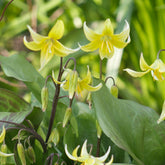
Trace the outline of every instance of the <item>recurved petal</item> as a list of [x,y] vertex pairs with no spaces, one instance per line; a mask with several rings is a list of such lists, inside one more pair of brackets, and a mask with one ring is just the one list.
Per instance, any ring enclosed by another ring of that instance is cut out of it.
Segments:
[[79,157],[77,155],[78,150],[80,146],[79,145],[73,150],[72,154],[75,158]]
[[45,36],[43,36],[39,34],[34,31],[33,30],[29,25],[27,26],[31,35],[33,40],[34,40],[34,42],[40,43],[41,42],[45,39],[49,38]]
[[105,23],[104,24],[104,28],[102,33],[104,34],[102,35],[111,35],[109,36],[113,35],[114,31],[112,24],[110,20],[111,19],[106,19]]
[[35,41],[29,42],[27,41],[25,35],[24,37],[24,44],[27,48],[31,50],[36,51],[40,50],[42,46],[42,43],[38,43],[34,42]]
[[109,145],[109,147],[105,155],[102,156],[97,158],[96,159],[102,162],[105,162],[106,158],[107,159],[110,152],[111,147]]
[[130,28],[128,23],[125,19],[126,25],[124,29],[120,34],[115,34],[113,37],[116,39],[114,40],[119,40],[123,42],[129,37],[130,29]]
[[87,151],[87,141],[86,139],[83,145],[81,150],[80,157],[88,157],[89,155]]
[[151,68],[146,62],[143,56],[143,53],[141,53],[140,62],[140,67],[142,71],[147,71],[145,70],[151,69]]
[[81,49],[86,52],[91,52],[97,50],[99,47],[99,42],[100,44],[99,40],[94,40],[96,41],[93,41],[86,45],[82,46],[80,46]]
[[67,55],[75,52],[79,50],[79,48],[75,49],[68,48],[61,44],[60,42],[56,40],[54,46],[54,51],[55,55],[62,57],[68,56]]
[[102,59],[107,58],[111,58],[113,56],[114,52],[114,48],[112,44],[108,41],[102,41],[99,51],[100,57]]
[[162,111],[160,116],[158,120],[157,121],[158,124],[164,120],[165,120],[165,102],[164,100]]
[[128,43],[130,43],[130,38],[129,36],[126,42],[125,42],[116,38],[114,35],[111,41],[112,45],[113,45],[117,48],[120,48],[121,49],[127,46]]
[[10,154],[4,153],[0,151],[0,156],[3,157],[7,157],[15,155],[12,153]]
[[151,70],[148,70],[144,72],[139,72],[126,68],[128,69],[124,69],[124,71],[125,71],[129,74],[134,77],[141,77],[150,71]]
[[76,161],[77,159],[77,158],[73,156],[69,153],[67,148],[67,144],[65,144],[65,152],[68,157],[72,160]]
[[86,89],[87,91],[91,91],[91,92],[99,90],[102,86],[102,83],[101,83],[94,87],[87,84],[86,83],[82,83],[81,85],[83,89]]
[[113,156],[112,154],[110,161],[104,165],[111,165],[113,162]]
[[93,41],[98,39],[102,36],[99,34],[98,34],[91,29],[87,27],[86,22],[84,22],[84,26],[83,27],[86,38],[90,41]]
[[91,73],[89,69],[89,66],[87,66],[88,69],[86,77],[82,80],[80,81],[84,81],[83,82],[88,84],[91,83]]
[[57,40],[61,38],[63,36],[64,32],[64,24],[62,20],[58,20],[51,30],[50,31],[48,35],[49,37],[54,39]]

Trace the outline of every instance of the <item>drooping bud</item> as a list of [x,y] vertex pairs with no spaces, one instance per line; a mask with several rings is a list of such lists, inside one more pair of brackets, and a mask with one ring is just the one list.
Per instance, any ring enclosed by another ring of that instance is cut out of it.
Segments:
[[27,150],[27,156],[28,158],[31,163],[35,163],[36,162],[36,158],[34,150],[32,147],[33,146],[29,146]]
[[[0,158],[0,164],[2,165],[6,165],[6,162],[7,158],[2,156]],[[1,147],[1,152],[6,153],[7,153],[7,145],[6,144],[2,144]]]
[[6,130],[4,126],[3,125],[3,129],[1,134],[0,135],[0,143],[2,143],[4,141],[6,133]]
[[60,137],[60,136],[59,132],[57,128],[54,128],[51,133],[49,138],[48,143],[53,142],[55,146],[59,143]]
[[41,98],[42,106],[42,110],[44,113],[46,109],[48,104],[48,96],[49,98],[48,93],[48,88],[45,86],[44,86],[41,91]]
[[102,130],[97,120],[96,119],[96,123],[97,135],[98,138],[101,138],[102,132]]
[[69,120],[71,115],[72,111],[71,107],[68,107],[65,112],[64,118],[63,121],[63,127],[65,127]]
[[17,149],[18,155],[21,161],[22,165],[26,165],[25,151],[23,146],[22,143],[19,142],[17,145]]
[[157,121],[158,124],[164,120],[165,120],[165,101],[164,101],[161,114],[158,120]]
[[111,93],[114,97],[118,98],[118,87],[116,85],[112,85],[111,89]]

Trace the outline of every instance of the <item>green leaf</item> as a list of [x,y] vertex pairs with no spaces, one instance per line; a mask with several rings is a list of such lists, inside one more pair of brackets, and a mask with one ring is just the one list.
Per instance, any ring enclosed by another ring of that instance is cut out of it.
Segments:
[[[21,98],[13,93],[5,89],[0,88],[0,120],[9,121],[17,123],[21,123],[26,117],[27,116],[31,113],[32,109],[30,105]],[[5,123],[0,122],[0,129],[3,127],[1,126]],[[6,124],[5,124],[6,126],[8,125]]]
[[[102,89],[92,94],[94,106],[99,123],[104,133],[117,145],[121,148],[125,150],[133,157],[137,164],[142,165],[146,164],[155,165],[160,165],[164,164],[165,160],[165,145],[164,141],[165,137],[165,124],[163,123],[158,125],[157,120],[159,117],[157,113],[152,109],[148,107],[144,106],[132,101],[118,99],[112,96],[106,86],[103,86]],[[103,95],[105,97],[99,97]]]

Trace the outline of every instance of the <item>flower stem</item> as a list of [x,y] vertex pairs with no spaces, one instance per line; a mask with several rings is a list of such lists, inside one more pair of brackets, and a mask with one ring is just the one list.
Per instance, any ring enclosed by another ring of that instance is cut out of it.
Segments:
[[96,157],[99,157],[100,153],[100,147],[101,141],[101,137],[99,138],[97,138],[97,150]]
[[[50,119],[49,126],[46,138],[46,142],[45,140],[46,144],[48,140],[51,133],[52,128],[54,121],[56,111],[59,97],[60,91],[60,84],[57,84],[56,87],[55,94],[53,100],[52,109]],[[62,65],[63,59],[61,56],[60,62],[60,66],[59,70],[58,81],[60,81],[62,76]]]

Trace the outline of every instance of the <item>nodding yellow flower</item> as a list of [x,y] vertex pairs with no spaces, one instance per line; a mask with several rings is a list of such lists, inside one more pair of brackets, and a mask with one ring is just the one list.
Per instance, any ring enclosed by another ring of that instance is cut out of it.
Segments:
[[57,84],[61,84],[61,86],[64,90],[69,92],[69,97],[71,100],[74,95],[74,93],[80,94],[81,96],[83,95],[83,91],[85,91],[85,90],[89,92],[97,91],[98,90],[102,87],[102,83],[101,83],[94,87],[90,85],[92,79],[90,69],[89,71],[89,66],[88,69],[86,77],[82,79],[79,76],[78,78],[78,74],[77,71],[71,70],[72,69],[67,69],[65,70],[69,73],[67,73],[66,78],[63,82],[58,82],[60,81],[55,80],[54,71],[52,74],[53,79]]
[[157,58],[154,62],[154,63],[149,66],[144,59],[143,54],[141,54],[140,61],[140,67],[143,72],[138,72],[127,68],[123,70],[126,71],[132,76],[135,77],[141,77],[149,72],[151,72],[151,74],[153,78],[153,79],[158,81],[160,80],[164,80],[163,74],[165,73],[165,65],[162,61],[161,59]]
[[[91,29],[87,27],[86,23],[85,21],[83,28],[84,26],[84,32],[86,36],[86,37],[90,42],[90,43],[84,46],[81,46],[81,49],[84,51],[89,52],[94,51],[98,49],[99,49],[99,54],[101,59],[106,58],[110,58],[113,56],[114,52],[114,47],[121,49],[122,48],[126,47],[126,45],[130,42],[130,38],[129,36],[130,30],[128,22],[126,20],[126,25],[127,25],[125,29],[119,34],[114,34],[114,30],[111,22],[110,19],[106,19],[105,23],[104,24],[104,28],[101,35],[95,32]],[[127,42],[126,40],[127,38]]]
[[82,147],[81,152],[79,157],[77,154],[78,150],[80,146],[77,146],[72,153],[72,156],[68,151],[66,143],[65,146],[65,151],[67,156],[72,160],[76,161],[81,162],[81,165],[111,165],[113,161],[113,155],[111,158],[109,162],[108,163],[104,163],[108,156],[110,152],[110,148],[109,146],[108,150],[105,155],[104,155],[100,157],[95,157],[88,153],[87,148],[87,141],[86,139]]
[[29,42],[26,39],[26,37],[24,37],[24,43],[26,47],[34,51],[38,51],[41,50],[41,59],[40,57],[41,68],[55,55],[62,57],[64,57],[71,53],[73,53],[79,49],[72,49],[68,48],[61,44],[58,40],[63,37],[64,31],[64,26],[63,21],[60,20],[59,19],[53,27],[48,34],[48,36],[43,36],[33,31],[31,27],[29,25],[28,28],[32,37],[33,41]]

